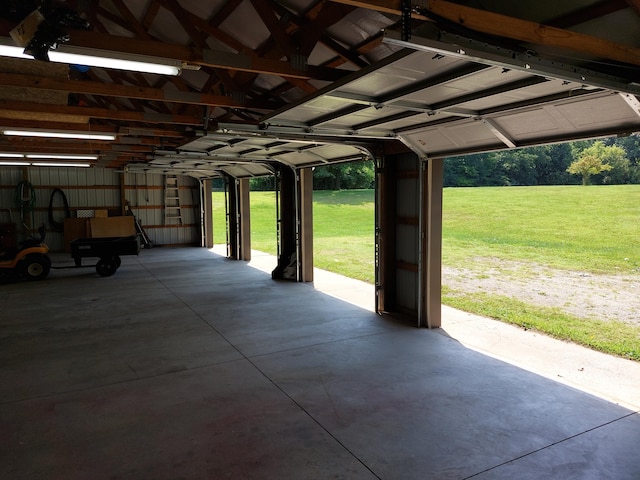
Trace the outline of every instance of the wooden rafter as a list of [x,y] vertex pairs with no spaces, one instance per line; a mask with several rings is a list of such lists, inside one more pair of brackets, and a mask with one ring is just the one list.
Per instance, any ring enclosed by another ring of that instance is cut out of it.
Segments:
[[318,12],[314,11],[314,18],[306,20],[304,24],[304,29],[299,31],[300,40],[299,38],[301,52],[305,55],[309,55],[318,42],[322,39],[330,38],[326,32],[328,28],[335,24],[356,8],[355,7],[327,2],[323,4],[324,7]]
[[636,13],[636,14],[640,15],[640,0],[626,0],[626,2]]
[[[135,27],[129,24],[121,17],[109,11],[102,7],[96,8],[96,15],[93,20],[92,24],[95,28],[97,24],[102,24],[102,22],[98,21],[99,17],[105,18],[115,24],[124,29],[129,31],[134,34],[136,29]],[[105,32],[108,30],[103,26],[99,31]]]
[[206,49],[206,39],[198,29],[193,24],[190,20],[189,16],[185,10],[178,4],[177,0],[155,0],[158,2],[164,7],[171,12],[174,17],[190,38],[192,43],[201,49]]
[[271,34],[271,37],[283,55],[284,54],[290,61],[294,54],[299,53],[299,49],[298,46],[292,44],[291,39],[285,32],[285,30],[281,21],[284,17],[278,18],[275,13],[268,0],[250,0],[252,5]]
[[[429,14],[434,14],[469,29],[485,34],[556,48],[566,49],[583,54],[620,62],[636,65],[640,65],[640,49],[584,34],[490,12],[468,7],[443,0],[427,0],[426,5],[422,13],[413,13],[412,17],[423,20],[430,20]],[[401,15],[401,0],[331,0],[341,3],[380,11],[397,15]]]
[[138,38],[147,39],[151,39],[151,37],[148,33],[144,26],[140,23],[125,4],[123,0],[111,0],[114,5],[115,6],[127,25],[130,30],[131,28]]
[[141,24],[146,32],[148,31],[151,25],[159,12],[160,6],[156,1],[152,1],[149,5],[145,14],[141,22]]
[[310,66],[304,71],[294,69],[289,63],[272,59],[251,57],[240,54],[231,55],[226,52],[221,52],[210,50],[203,51],[197,48],[190,48],[185,46],[154,41],[137,40],[133,43],[130,38],[82,31],[75,31],[71,33],[69,44],[124,53],[129,53],[181,60],[186,63],[223,69],[276,75],[287,78],[310,79],[314,78],[322,80],[334,81],[343,77],[347,72],[329,68]]
[[[231,49],[247,55],[255,55],[254,51],[239,40],[226,33],[218,28],[218,21],[210,21],[208,22],[185,9],[183,9],[190,23],[198,29],[203,32],[229,47]],[[220,18],[220,22],[224,20]]]
[[369,63],[362,59],[356,51],[350,50],[345,48],[328,35],[323,35],[321,38],[323,43],[340,57],[341,61],[334,61],[326,66],[335,67],[345,62],[349,62],[354,64],[363,69]]

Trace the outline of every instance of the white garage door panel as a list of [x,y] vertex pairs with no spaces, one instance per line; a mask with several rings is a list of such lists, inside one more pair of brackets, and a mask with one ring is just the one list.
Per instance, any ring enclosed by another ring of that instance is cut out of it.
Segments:
[[512,139],[516,141],[536,136],[537,137],[543,134],[548,134],[554,136],[562,132],[563,130],[553,117],[544,109],[537,109],[531,111],[509,115],[505,115],[495,118],[496,123],[506,131]]
[[[564,81],[555,80],[533,85],[502,92],[498,95],[491,95],[461,104],[460,106],[481,112],[488,109],[492,109],[504,105],[508,105],[556,94],[567,91],[567,85]],[[580,86],[576,84],[577,89]]]
[[410,134],[403,134],[403,138],[415,145],[420,145],[425,153],[432,155],[439,154],[443,152],[474,151],[485,148],[495,148],[499,147],[501,143],[492,133],[490,129],[482,121],[466,120],[463,124],[452,127],[441,127],[430,129],[417,131]]
[[585,102],[577,102],[557,106],[556,108],[566,119],[572,123],[577,130],[584,128],[593,128],[599,125],[606,124],[614,126],[621,125],[628,125],[637,122],[638,117],[619,95],[613,94],[603,98],[600,98]]
[[[306,101],[264,118],[264,122],[279,122],[284,125],[292,118],[296,121],[290,125],[313,125],[310,135],[332,136],[336,139],[381,136],[400,139],[421,157],[449,156],[545,143],[630,133],[640,129],[640,106],[634,110],[618,92],[631,95],[631,103],[640,103],[635,95],[640,95],[640,87],[629,81],[567,65],[544,65],[542,61],[529,65],[510,63],[510,57],[461,56],[454,51],[443,49],[443,43],[436,50],[424,51],[420,48],[431,48],[427,42],[412,52],[407,48],[377,66],[368,67],[321,91]],[[324,96],[334,96],[344,102],[318,102]],[[342,114],[331,106],[350,105],[351,110]],[[322,123],[314,126],[314,121],[323,108],[325,116]],[[311,110],[309,106],[323,106],[318,110]]]
[[437,127],[429,129],[421,130],[411,134],[407,134],[403,135],[403,139],[412,144],[419,145],[424,151],[433,152],[449,151],[458,147],[458,144],[452,139],[450,137],[446,129]]
[[432,60],[433,54],[427,54],[418,56],[414,53],[408,56],[375,71],[340,88],[341,91],[353,94],[357,93],[375,97],[383,96],[391,92],[396,91],[429,77],[434,77],[457,68],[465,62],[452,58],[442,58],[441,61]]

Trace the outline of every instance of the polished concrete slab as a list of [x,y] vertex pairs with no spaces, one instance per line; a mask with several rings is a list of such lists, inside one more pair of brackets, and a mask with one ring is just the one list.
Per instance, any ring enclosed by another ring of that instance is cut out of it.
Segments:
[[[0,478],[15,479],[462,479],[640,479],[640,400],[636,395],[640,377],[637,363],[612,358],[527,333],[522,348],[513,347],[522,331],[445,308],[442,330],[417,329],[400,318],[376,315],[372,310],[373,287],[317,270],[314,285],[274,281],[269,276],[274,258],[257,253],[249,264],[225,259],[214,250],[157,248],[142,251],[140,257],[123,257],[122,267],[113,277],[101,278],[90,268],[55,269],[44,282],[1,284],[0,294]],[[56,254],[53,266],[71,265],[69,258]],[[551,367],[533,354],[537,350],[553,359]],[[617,377],[622,388],[608,387],[606,377]],[[567,347],[567,364],[562,366],[562,347]]]

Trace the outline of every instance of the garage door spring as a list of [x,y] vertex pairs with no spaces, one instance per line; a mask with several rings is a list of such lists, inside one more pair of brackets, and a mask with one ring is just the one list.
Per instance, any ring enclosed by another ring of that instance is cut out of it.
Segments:
[[53,231],[62,232],[64,226],[63,222],[57,222],[53,217],[53,203],[56,192],[61,195],[63,201],[65,214],[65,218],[70,218],[71,216],[70,210],[67,198],[64,192],[60,188],[56,188],[51,192],[48,210],[48,217],[49,223]]

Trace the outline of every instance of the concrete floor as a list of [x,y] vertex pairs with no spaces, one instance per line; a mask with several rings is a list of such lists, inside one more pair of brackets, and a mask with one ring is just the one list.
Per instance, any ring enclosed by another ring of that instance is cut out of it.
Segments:
[[[640,365],[601,355],[508,326],[444,308],[442,330],[417,329],[391,317],[380,317],[371,311],[372,287],[319,271],[314,285],[271,281],[268,271],[275,266],[271,257],[257,255],[251,264],[231,261],[205,249],[154,249],[142,251],[140,257],[124,257],[121,269],[112,277],[99,278],[93,269],[55,269],[45,282],[0,284],[0,479],[468,479],[640,479]],[[73,264],[65,255],[56,255],[54,265]]]

